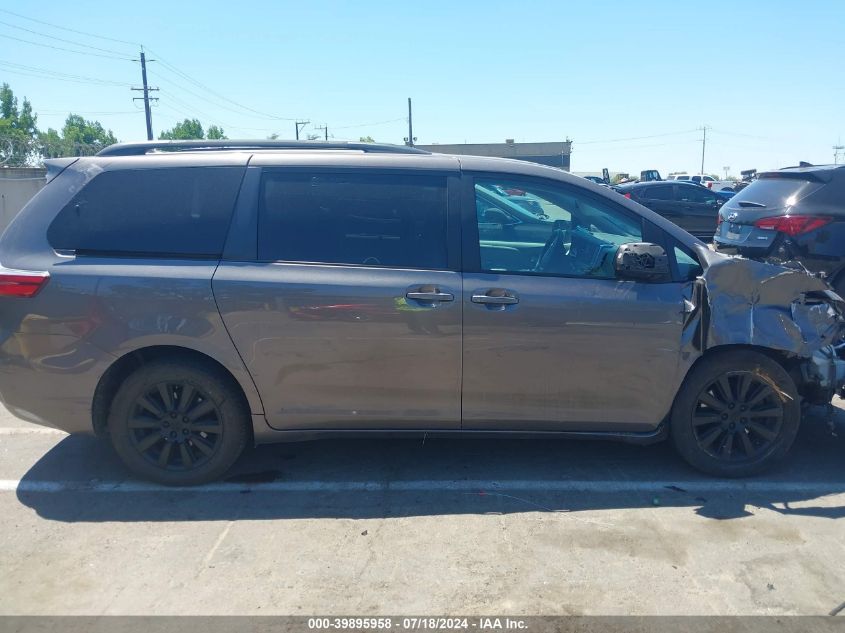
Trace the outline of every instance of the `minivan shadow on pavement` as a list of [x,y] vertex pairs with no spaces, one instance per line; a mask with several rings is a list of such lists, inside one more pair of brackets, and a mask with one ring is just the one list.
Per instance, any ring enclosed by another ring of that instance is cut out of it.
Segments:
[[[816,499],[845,491],[845,410],[834,410],[838,435],[833,437],[824,422],[822,410],[814,410],[806,418],[790,456],[781,466],[761,477],[736,481],[713,479],[691,470],[675,453],[670,442],[644,447],[616,443],[556,440],[422,439],[352,439],[269,445],[246,451],[224,484],[185,490],[134,484],[106,442],[74,435],[61,441],[26,473],[17,492],[19,501],[47,519],[67,522],[260,520],[314,518],[366,518],[533,512],[576,512],[585,510],[660,507],[693,507],[703,518],[732,519],[753,514],[758,507],[783,513],[836,519],[845,517],[845,506],[811,503]],[[50,482],[64,484],[48,491]]]

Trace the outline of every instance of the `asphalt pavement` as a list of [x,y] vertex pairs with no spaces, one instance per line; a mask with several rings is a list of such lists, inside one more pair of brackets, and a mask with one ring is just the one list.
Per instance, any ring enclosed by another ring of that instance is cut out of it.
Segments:
[[835,436],[825,426],[822,409],[809,413],[788,462],[764,477],[736,481],[707,478],[686,467],[668,443],[647,447],[604,442],[456,439],[392,439],[332,440],[264,446],[247,452],[227,480],[202,488],[173,490],[131,479],[105,442],[32,426],[0,409],[0,614],[342,614],[346,615],[511,614],[695,615],[828,614],[845,600],[845,411],[837,401]]

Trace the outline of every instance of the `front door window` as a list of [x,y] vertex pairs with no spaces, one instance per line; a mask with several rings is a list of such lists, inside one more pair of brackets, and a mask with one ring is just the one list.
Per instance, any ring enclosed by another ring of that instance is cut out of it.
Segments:
[[488,272],[529,273],[545,275],[609,279],[614,277],[613,256],[621,243],[642,242],[642,224],[640,219],[608,204],[566,189],[538,184],[517,182],[506,179],[484,178],[475,180],[476,211],[478,222],[481,269]]

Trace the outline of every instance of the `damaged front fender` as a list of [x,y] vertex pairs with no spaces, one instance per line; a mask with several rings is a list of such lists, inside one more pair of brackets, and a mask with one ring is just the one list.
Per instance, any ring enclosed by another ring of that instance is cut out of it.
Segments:
[[750,345],[773,350],[808,361],[801,368],[803,376],[832,395],[845,379],[845,362],[838,357],[835,349],[842,343],[845,332],[845,301],[830,289],[824,281],[799,268],[791,268],[713,252],[701,244],[695,247],[704,272],[694,282],[684,325],[684,347],[687,351],[702,353],[714,347],[728,345]]

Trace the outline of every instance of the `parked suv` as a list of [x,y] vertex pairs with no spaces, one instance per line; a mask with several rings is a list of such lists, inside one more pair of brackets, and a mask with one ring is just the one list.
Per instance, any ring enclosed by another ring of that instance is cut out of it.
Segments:
[[463,433],[608,438],[647,444],[671,435],[680,453],[695,467],[716,475],[737,476],[758,472],[786,454],[798,429],[802,403],[826,403],[845,380],[845,365],[832,346],[843,337],[842,301],[819,280],[801,271],[715,254],[689,234],[641,205],[560,170],[512,160],[431,154],[410,148],[363,144],[202,141],[114,145],[93,157],[49,161],[52,178],[0,237],[0,396],[12,413],[40,424],[107,437],[130,470],[164,484],[194,485],[223,476],[248,444],[361,433]]
[[779,263],[793,260],[798,261],[812,272],[824,273],[838,294],[845,297],[845,165],[829,166],[797,167],[762,173],[721,208],[714,243],[719,251]]
[[649,208],[704,241],[711,241],[717,222],[718,211],[725,201],[725,197],[704,187],[689,182],[679,181],[671,181],[636,183],[621,185],[614,187],[617,192]]

